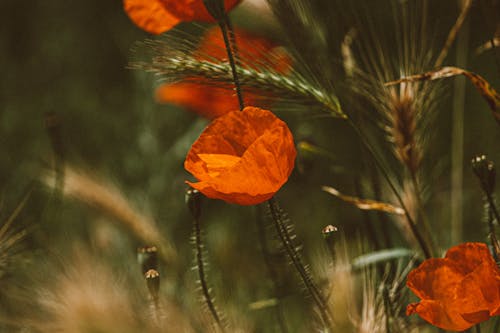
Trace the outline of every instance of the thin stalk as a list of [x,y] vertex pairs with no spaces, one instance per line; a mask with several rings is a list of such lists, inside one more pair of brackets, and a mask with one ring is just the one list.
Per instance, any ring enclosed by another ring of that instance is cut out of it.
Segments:
[[196,252],[196,265],[201,286],[203,296],[206,304],[214,320],[221,331],[221,332],[225,332],[224,327],[212,299],[210,295],[210,291],[207,283],[203,257],[203,247],[202,242],[200,222],[198,217],[195,216],[193,225],[194,227],[195,248]]
[[[451,206],[451,244],[459,243],[462,237],[463,221],[463,162],[464,154],[463,150],[464,136],[465,90],[466,86],[466,82],[465,78],[461,78],[454,81],[454,91],[452,119],[451,146],[451,196],[450,200]],[[468,23],[463,26],[462,32],[458,37],[457,42],[456,60],[457,67],[466,68],[469,33]],[[469,4],[465,4],[464,9],[471,6]]]
[[430,224],[425,212],[421,195],[420,187],[415,173],[411,172],[411,180],[415,198],[416,202],[417,209],[418,215],[422,224],[424,225],[424,229],[426,232],[425,236],[432,249],[434,246],[434,244],[432,236],[429,232],[430,228]]
[[331,315],[326,304],[325,300],[309,274],[308,273],[292,241],[285,225],[276,206],[275,198],[271,198],[268,202],[268,204],[276,230],[285,249],[294,266],[317,307],[324,323],[331,333],[333,327]]
[[203,0],[204,5],[206,9],[210,14],[217,22],[220,27],[228,57],[228,59],[231,69],[234,83],[240,108],[242,111],[244,107],[244,103],[241,90],[241,87],[237,72],[236,67],[235,57],[233,56],[233,52],[235,45],[234,32],[228,15],[225,8],[225,2],[221,0]]
[[237,45],[235,33],[233,25],[231,20],[229,16],[227,14],[225,18],[226,20],[226,24],[228,29],[230,45],[231,45],[233,53],[233,56],[235,60],[235,64],[240,67],[240,62],[238,45]]
[[276,315],[280,331],[284,333],[288,333],[283,309],[282,305],[280,292],[279,289],[279,285],[277,277],[277,273],[271,259],[271,255],[269,249],[269,245],[267,241],[266,234],[265,226],[261,217],[261,213],[260,206],[257,206],[258,211],[257,214],[256,222],[260,247],[264,260],[269,276],[272,282],[275,296],[278,300],[277,306],[275,307],[276,311]]
[[472,4],[472,0],[463,0],[461,11],[454,25],[450,31],[443,47],[439,55],[434,64],[434,68],[440,67],[445,59],[448,53],[449,49],[453,43],[465,20],[470,9]]
[[488,218],[489,236],[489,240],[493,250],[493,257],[497,263],[500,259],[500,244],[496,236],[495,229],[493,222],[494,220],[493,214],[491,209],[489,209],[489,204],[488,207]]
[[[367,231],[367,236],[369,240],[372,244],[375,251],[379,250],[382,248],[378,240],[377,233],[373,225],[373,222],[369,213],[369,212],[365,211],[361,211],[361,212],[363,219],[363,224],[364,224]],[[358,179],[354,180],[355,191],[356,195],[360,197],[364,197],[364,194],[362,190],[361,185]]]
[[[241,87],[236,67],[235,59],[233,55],[233,50],[229,36],[228,29],[234,37],[234,32],[228,17],[226,13],[224,16],[224,20],[219,21],[219,26],[221,30],[226,48],[227,53],[229,62],[231,69],[235,86],[237,96],[240,108],[242,111],[244,107],[244,102],[242,94]],[[231,38],[234,41],[233,37]]]
[[372,157],[373,157],[376,164],[395,196],[404,212],[406,219],[408,225],[413,235],[417,241],[424,255],[427,259],[432,257],[433,251],[429,247],[422,235],[418,229],[405,204],[402,198],[391,179],[382,162],[376,154],[373,148],[366,138],[359,129],[353,122],[350,118],[346,118],[348,122],[354,130]]
[[[392,241],[388,227],[390,224],[386,215],[381,212],[376,212],[379,219],[381,231],[384,242],[384,247],[388,248],[392,247]],[[378,176],[375,169],[370,168],[371,172],[371,182],[375,197],[375,200],[382,200],[380,185],[378,180]]]
[[492,194],[487,191],[485,191],[487,199],[489,206],[490,209],[498,223],[500,223],[500,215],[494,201]]

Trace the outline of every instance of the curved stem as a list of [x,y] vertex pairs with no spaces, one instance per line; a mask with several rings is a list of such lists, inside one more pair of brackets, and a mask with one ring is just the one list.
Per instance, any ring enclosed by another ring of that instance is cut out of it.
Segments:
[[194,235],[196,255],[196,264],[203,296],[209,310],[217,325],[223,333],[225,332],[224,327],[212,299],[210,295],[210,291],[206,279],[206,275],[204,267],[203,252],[203,247],[202,242],[200,222],[198,217],[194,217]]
[[376,164],[395,196],[404,212],[406,219],[408,225],[412,233],[419,245],[423,253],[426,258],[432,258],[432,252],[421,233],[418,229],[405,204],[401,196],[397,190],[388,173],[384,167],[382,161],[379,159],[370,143],[369,143],[367,139],[361,132],[358,127],[354,124],[350,118],[347,118],[348,123],[349,123],[374,159]]
[[306,268],[302,262],[301,258],[294,245],[288,232],[287,228],[282,219],[279,212],[274,198],[268,199],[268,204],[276,230],[287,253],[295,268],[299,274],[301,279],[316,305],[323,321],[331,333],[333,325],[332,319],[325,301],[322,295],[309,274]]
[[257,206],[257,216],[256,221],[259,241],[261,250],[268,273],[273,285],[275,296],[278,300],[278,303],[276,307],[276,314],[280,331],[284,333],[288,333],[288,331],[283,310],[279,288],[279,284],[276,270],[273,264],[270,251],[268,242],[266,236],[266,232],[264,223],[261,217],[261,211],[260,206]]

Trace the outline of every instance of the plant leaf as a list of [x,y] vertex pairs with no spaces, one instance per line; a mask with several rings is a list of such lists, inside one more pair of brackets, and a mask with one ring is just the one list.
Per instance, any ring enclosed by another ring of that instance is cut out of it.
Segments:
[[364,199],[356,197],[345,195],[339,192],[339,191],[332,187],[327,186],[323,186],[322,190],[335,196],[346,202],[350,203],[354,205],[358,208],[364,210],[375,210],[400,215],[404,215],[404,210],[400,207],[394,206],[394,205],[377,201],[368,199]]
[[354,258],[351,264],[354,269],[361,269],[369,265],[372,265],[381,262],[404,257],[410,256],[415,253],[411,250],[406,248],[396,248],[392,249],[386,249],[378,251],[371,252]]

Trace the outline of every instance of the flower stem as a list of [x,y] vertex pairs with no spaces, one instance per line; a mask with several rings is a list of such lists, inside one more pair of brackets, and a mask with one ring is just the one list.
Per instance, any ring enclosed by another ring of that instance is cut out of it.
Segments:
[[301,257],[295,247],[289,234],[287,226],[286,226],[279,208],[274,198],[267,201],[276,230],[285,249],[296,270],[299,274],[301,279],[312,298],[318,309],[322,319],[329,332],[332,332],[332,327],[333,327],[331,315],[329,312],[326,302],[302,261]]
[[386,180],[388,184],[395,196],[404,212],[406,219],[408,225],[412,233],[419,245],[426,259],[431,258],[432,256],[432,251],[429,247],[424,238],[418,229],[405,204],[401,196],[395,186],[388,173],[384,167],[382,162],[379,158],[375,152],[373,148],[367,139],[349,117],[347,120],[371,155],[374,159],[375,163]]
[[196,257],[196,265],[197,269],[202,292],[205,302],[214,320],[219,328],[221,332],[225,332],[221,319],[210,295],[210,290],[206,278],[206,274],[204,265],[203,252],[203,248],[201,232],[200,222],[198,217],[195,217],[193,225],[194,229],[194,234]]
[[209,14],[216,20],[221,30],[225,45],[231,69],[236,92],[241,111],[244,107],[244,103],[242,95],[240,82],[238,76],[234,54],[236,49],[235,45],[234,33],[232,25],[226,11],[224,1],[220,0],[203,0],[204,5]]
[[262,214],[260,206],[257,206],[257,214],[256,221],[259,241],[261,250],[268,273],[268,274],[272,281],[273,285],[275,296],[278,300],[278,304],[275,308],[279,327],[281,332],[288,333],[288,330],[286,324],[285,317],[281,300],[281,295],[277,272],[273,264],[268,242],[267,240],[265,227],[263,219],[261,218]]
[[232,73],[239,105],[241,111],[245,107],[243,98],[242,93],[241,86],[237,72],[235,58],[233,54],[233,49],[232,44],[234,44],[234,33],[232,25],[227,14],[224,14],[224,19],[219,21],[219,25],[222,33]]
[[205,262],[203,256],[203,246],[200,221],[201,211],[201,196],[200,192],[194,189],[189,189],[186,193],[186,203],[193,218],[193,234],[195,249],[195,261],[202,293],[205,302],[209,310],[209,311],[221,332],[225,332],[224,326],[210,294],[210,289],[207,282],[205,268]]

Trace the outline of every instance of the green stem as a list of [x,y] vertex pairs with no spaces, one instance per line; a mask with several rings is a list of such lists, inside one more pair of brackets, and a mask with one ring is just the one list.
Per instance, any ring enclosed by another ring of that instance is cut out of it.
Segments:
[[500,215],[497,209],[495,204],[494,199],[491,193],[487,191],[485,191],[489,206],[489,207],[498,223],[500,223]]
[[299,274],[301,279],[316,305],[323,321],[329,330],[329,332],[332,332],[332,319],[325,301],[317,286],[315,284],[303,263],[300,256],[295,247],[288,232],[288,230],[282,219],[274,198],[268,199],[268,204],[276,230],[285,249],[295,268]]
[[418,216],[420,217],[420,221],[424,226],[425,235],[424,235],[429,243],[431,248],[434,248],[434,244],[432,236],[429,232],[430,228],[430,224],[425,213],[425,212],[421,195],[421,191],[415,173],[410,171],[411,175],[411,180],[415,198],[417,208]]
[[203,296],[208,308],[218,327],[220,328],[221,332],[225,332],[222,322],[210,295],[210,291],[207,283],[206,276],[205,267],[204,269],[203,249],[200,222],[198,217],[194,217],[194,235],[196,255],[196,264],[200,283]]
[[361,132],[358,127],[354,124],[350,118],[346,118],[348,122],[357,134],[360,139],[372,157],[373,157],[376,164],[395,196],[404,212],[406,219],[408,225],[412,233],[419,245],[424,255],[427,259],[432,257],[432,252],[421,233],[418,229],[409,212],[402,198],[391,179],[388,173],[384,167],[382,162],[376,154],[374,149],[365,136]]
[[224,20],[219,21],[219,26],[221,30],[226,48],[227,53],[232,73],[239,105],[241,111],[245,107],[241,89],[241,87],[236,67],[236,63],[233,54],[233,50],[229,36],[228,30],[234,35],[234,31],[232,31],[232,26],[226,13],[224,16]]
[[281,293],[279,289],[278,275],[274,265],[273,264],[268,242],[267,242],[265,226],[261,217],[262,216],[260,206],[257,206],[257,216],[256,220],[257,224],[258,236],[259,241],[261,250],[267,270],[273,284],[274,293],[276,298],[278,299],[278,303],[276,307],[276,314],[281,333],[288,333],[282,304],[281,299]]

